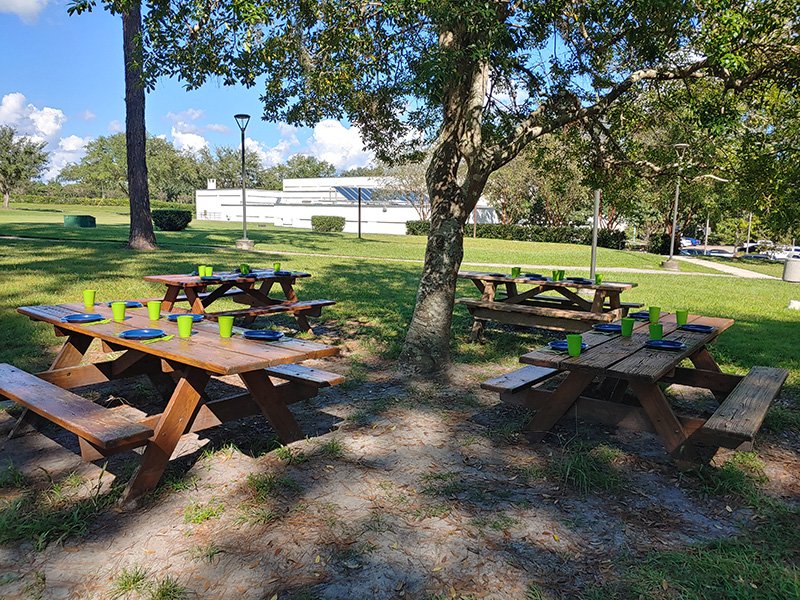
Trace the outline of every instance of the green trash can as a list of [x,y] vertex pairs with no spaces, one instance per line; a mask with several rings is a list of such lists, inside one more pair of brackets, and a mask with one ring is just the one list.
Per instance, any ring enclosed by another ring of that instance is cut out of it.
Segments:
[[96,228],[96,222],[95,217],[88,215],[64,215],[64,226],[69,227]]

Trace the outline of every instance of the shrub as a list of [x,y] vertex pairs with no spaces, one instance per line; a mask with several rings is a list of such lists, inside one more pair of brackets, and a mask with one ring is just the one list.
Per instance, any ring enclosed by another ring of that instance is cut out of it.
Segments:
[[159,230],[166,231],[180,231],[186,228],[192,219],[192,212],[188,210],[172,210],[160,209],[152,211],[152,218],[154,223]]
[[330,216],[316,215],[311,217],[312,230],[319,232],[341,232],[344,230],[345,222],[345,218],[338,216]]
[[406,221],[406,235],[422,235],[427,236],[430,229],[430,225],[429,221],[419,220],[412,221]]
[[[520,241],[559,243],[590,245],[592,237],[592,229],[587,227],[561,226],[549,226],[510,224],[487,223],[476,225],[476,237]],[[625,233],[621,231],[602,230],[598,231],[598,246],[622,250],[625,246]],[[406,221],[406,235],[429,235],[430,223],[427,221]],[[465,223],[464,236],[472,236],[474,226],[470,223]]]
[[[650,235],[648,246],[648,251],[654,254],[669,255],[670,239],[671,238],[670,234],[664,233],[655,233]],[[678,255],[680,250],[679,243],[679,237],[676,235],[674,254]]]

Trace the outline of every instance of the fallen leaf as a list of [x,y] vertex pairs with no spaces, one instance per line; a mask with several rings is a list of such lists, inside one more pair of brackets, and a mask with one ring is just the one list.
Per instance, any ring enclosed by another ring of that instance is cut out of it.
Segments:
[[437,566],[432,569],[432,572],[437,572],[441,571],[443,567],[441,566]]
[[560,539],[558,535],[557,534],[553,534],[553,537],[554,541],[558,542]]
[[727,512],[731,513],[733,512],[732,508],[728,505],[726,505],[725,508]]
[[390,547],[395,550],[398,549],[398,542],[394,542]]
[[314,559],[315,564],[319,564],[321,562],[321,558],[320,555],[316,555],[315,560]]
[[661,585],[662,589],[664,590],[668,590],[669,586],[668,582],[666,580],[662,580]]

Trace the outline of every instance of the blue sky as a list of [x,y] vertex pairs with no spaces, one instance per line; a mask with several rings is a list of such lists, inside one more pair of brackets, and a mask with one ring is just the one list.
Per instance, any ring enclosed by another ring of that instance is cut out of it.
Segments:
[[[88,14],[70,17],[66,13],[67,0],[0,0],[0,124],[11,124],[21,133],[46,142],[52,157],[46,177],[53,177],[66,163],[81,159],[85,144],[94,138],[124,130],[124,83],[121,20],[100,9]],[[226,87],[212,83],[192,92],[185,91],[176,80],[162,80],[147,97],[146,118],[148,133],[165,137],[181,149],[196,150],[204,145],[213,148],[219,145],[238,146],[241,138],[232,114],[243,112],[253,115],[247,130],[248,146],[259,152],[266,165],[279,163],[295,153],[311,154],[327,160],[340,169],[368,164],[372,157],[363,149],[357,130],[336,121],[325,121],[310,129],[261,121],[260,88]]]

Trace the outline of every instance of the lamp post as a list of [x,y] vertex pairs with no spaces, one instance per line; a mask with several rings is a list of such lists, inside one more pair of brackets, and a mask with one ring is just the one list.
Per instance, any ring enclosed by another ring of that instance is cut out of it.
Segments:
[[672,228],[670,239],[669,255],[668,260],[662,263],[662,267],[672,270],[678,270],[678,265],[674,258],[674,254],[677,226],[677,221],[680,191],[681,177],[683,165],[683,159],[686,151],[689,147],[689,144],[683,143],[674,144],[678,160],[678,169],[673,209]]
[[252,250],[255,243],[247,238],[246,201],[246,183],[245,160],[245,131],[250,119],[250,115],[246,114],[236,114],[234,117],[241,132],[241,175],[242,197],[242,207],[243,235],[242,239],[236,241],[236,248],[244,250]]

